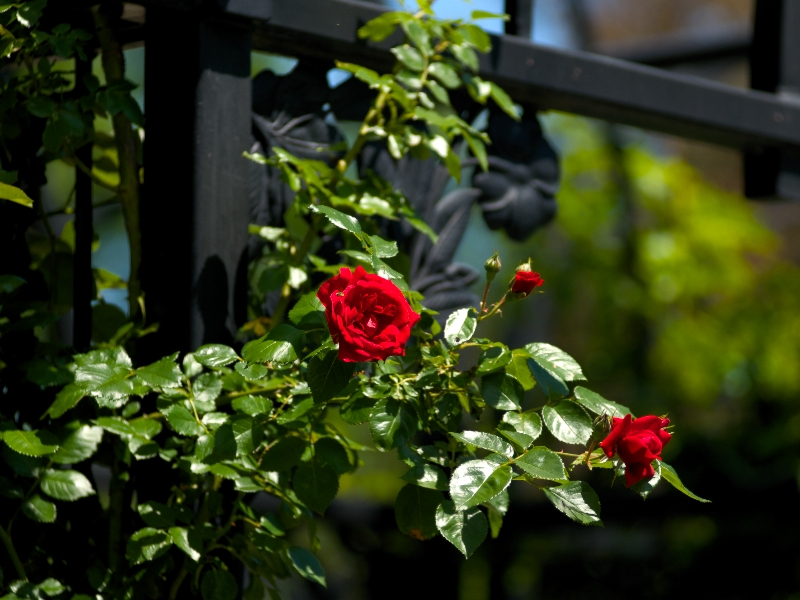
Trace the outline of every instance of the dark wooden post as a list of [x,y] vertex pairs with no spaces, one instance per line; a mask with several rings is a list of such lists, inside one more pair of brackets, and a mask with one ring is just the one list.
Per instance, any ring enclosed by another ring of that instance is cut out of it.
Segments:
[[197,15],[193,12],[154,8],[148,10],[145,68],[146,86],[147,136],[145,144],[146,183],[141,205],[143,242],[142,280],[148,322],[160,322],[159,332],[142,340],[144,354],[152,357],[177,350],[188,350],[209,342],[231,343],[236,328],[244,320],[247,228],[249,217],[248,194],[248,163],[241,153],[250,147],[251,82],[250,73],[251,33],[248,22]]

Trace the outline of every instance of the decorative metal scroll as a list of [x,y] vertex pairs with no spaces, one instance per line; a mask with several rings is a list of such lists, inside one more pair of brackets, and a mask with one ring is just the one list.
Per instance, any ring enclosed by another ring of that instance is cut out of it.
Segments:
[[[381,144],[367,145],[359,160],[359,168],[362,173],[369,169],[384,177],[403,193],[419,215],[440,235],[436,244],[404,222],[383,221],[384,236],[395,241],[411,258],[409,285],[425,296],[425,306],[444,314],[461,307],[478,304],[471,287],[480,274],[470,266],[452,262],[465,233],[473,207],[477,203],[490,229],[504,229],[513,240],[522,241],[553,218],[556,211],[555,195],[559,185],[558,156],[543,135],[534,111],[528,110],[520,123],[499,112],[490,112],[488,130],[491,140],[488,173],[477,170],[471,178],[471,187],[457,189],[442,196],[451,176],[436,159],[420,160],[408,156],[397,162]],[[277,145],[296,155],[334,163],[339,155],[329,149],[344,138],[331,122],[330,112],[340,121],[361,121],[368,110],[372,92],[353,78],[334,89],[328,86],[326,76],[328,67],[319,63],[301,61],[290,74],[280,77],[269,71],[261,72],[253,81],[253,131],[256,141],[252,150],[267,154]],[[253,222],[262,225],[283,226],[283,215],[293,200],[293,193],[273,167],[253,164],[251,182],[251,205]],[[464,102],[464,108],[455,104],[464,119],[470,121],[484,108]],[[338,244],[333,239],[326,250],[332,260]],[[253,239],[251,249],[255,253],[259,242]],[[469,158],[464,165],[475,165]]]

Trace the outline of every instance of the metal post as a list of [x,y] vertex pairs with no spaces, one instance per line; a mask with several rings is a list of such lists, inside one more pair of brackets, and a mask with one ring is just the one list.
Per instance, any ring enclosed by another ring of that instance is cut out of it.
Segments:
[[[91,302],[93,298],[92,252],[93,232],[92,182],[89,174],[76,167],[75,198],[75,249],[73,257],[73,347],[79,351],[86,351],[90,347],[92,323],[92,309]],[[76,59],[75,74],[75,90],[84,90],[84,76],[91,73],[91,61]],[[76,156],[88,169],[92,169],[92,145],[91,141],[76,151]]]
[[[756,5],[752,43],[750,53],[751,87],[758,90],[775,93],[784,98],[800,105],[800,38],[797,34],[800,29],[800,4],[795,0],[758,0]],[[746,150],[744,159],[745,173],[745,192],[748,197],[766,199],[775,197],[800,200],[800,152],[770,147],[753,147]],[[772,118],[777,123],[785,123],[785,127],[796,126],[785,112],[775,111]]]
[[148,322],[160,322],[160,332],[142,339],[145,354],[153,356],[178,349],[188,350],[209,342],[232,343],[235,330],[245,317],[246,287],[246,249],[249,214],[247,178],[248,164],[241,154],[250,147],[251,101],[250,57],[251,35],[249,28],[234,21],[221,21],[185,12],[157,8],[149,9],[145,64],[148,132],[145,144],[146,184],[142,202],[143,259],[142,278]]
[[529,39],[531,38],[533,26],[533,16],[534,0],[505,0],[505,11],[509,16],[509,20],[505,22],[505,33],[509,35],[513,35]]

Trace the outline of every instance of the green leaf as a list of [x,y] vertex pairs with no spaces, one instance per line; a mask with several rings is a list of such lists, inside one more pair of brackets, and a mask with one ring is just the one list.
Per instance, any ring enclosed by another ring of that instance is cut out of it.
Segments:
[[72,501],[96,494],[90,481],[84,475],[77,471],[71,470],[59,470],[47,469],[40,482],[40,486],[43,492],[54,499],[66,501]]
[[393,398],[385,398],[378,401],[371,412],[369,421],[371,434],[378,449],[382,451],[387,451],[408,442],[417,430],[417,419],[412,410],[404,404]]
[[15,275],[0,275],[0,293],[6,294],[10,294],[18,288],[26,283],[26,281],[20,277]]
[[77,404],[86,394],[82,387],[75,383],[69,383],[57,393],[55,400],[45,413],[54,419],[60,417]]
[[82,425],[78,422],[74,422],[64,428],[59,434],[59,449],[52,457],[53,462],[60,464],[75,464],[87,459],[95,453],[102,439],[103,431],[101,427]]
[[514,462],[528,474],[537,479],[551,480],[555,481],[568,479],[566,471],[563,462],[557,454],[547,448],[539,446],[540,447],[534,447],[520,457],[516,458]]
[[112,401],[122,401],[129,395],[133,393],[134,384],[130,377],[132,373],[130,367],[126,365],[100,363],[94,364],[80,365],[75,374],[75,381],[83,387],[86,392],[95,397],[102,397]]
[[525,345],[525,350],[540,364],[556,374],[564,381],[573,381],[586,379],[582,372],[580,367],[574,358],[558,348],[546,343],[533,343]]
[[413,228],[429,237],[434,244],[438,242],[438,236],[430,226],[421,219],[413,215],[403,214],[406,220]]
[[133,565],[139,564],[153,560],[163,555],[168,551],[172,544],[172,538],[166,532],[150,527],[146,527],[132,534],[126,546],[126,556]]
[[302,456],[308,445],[305,441],[298,437],[294,436],[287,436],[280,439],[269,448],[262,458],[260,468],[265,471],[285,471],[290,469],[299,463]]
[[525,391],[529,391],[535,387],[536,383],[532,376],[531,371],[527,365],[528,355],[526,351],[522,349],[515,349],[511,351],[512,356],[511,360],[505,367],[505,372],[516,378],[520,383]]
[[0,199],[9,200],[32,209],[33,205],[33,201],[24,191],[17,187],[1,182],[0,183]]
[[380,258],[391,258],[397,255],[399,251],[396,241],[388,241],[376,235],[369,236],[369,241],[376,255]]
[[337,227],[350,232],[360,238],[362,231],[359,221],[355,218],[330,207],[318,205],[311,205],[310,208],[312,211],[322,213],[331,223]]
[[256,381],[263,378],[270,373],[270,369],[267,366],[258,364],[248,364],[244,362],[237,362],[235,365],[235,371],[247,380],[250,381]]
[[231,420],[231,425],[236,443],[237,449],[237,457],[246,456],[251,454],[261,443],[264,430],[260,427],[255,427],[253,419],[249,416],[245,415],[235,415]]
[[319,561],[311,552],[304,548],[296,546],[288,548],[287,553],[292,564],[299,574],[311,581],[326,587],[325,572]]
[[661,473],[661,465],[659,460],[653,460],[652,465],[654,469],[654,475],[648,479],[643,479],[630,487],[631,490],[639,494],[643,500],[646,499],[662,478]]
[[201,582],[200,589],[203,600],[235,600],[238,594],[238,586],[234,577],[226,570],[211,569],[205,572]]
[[375,399],[366,396],[360,393],[356,393],[340,407],[339,414],[344,421],[352,425],[356,425],[364,423],[368,421],[371,413],[376,403]]
[[450,483],[450,496],[460,510],[472,507],[487,501],[501,492],[509,485],[513,476],[513,471],[506,458],[497,454],[492,454],[483,459],[469,461],[457,467],[453,473]]
[[322,516],[326,509],[336,496],[339,484],[337,472],[333,467],[316,459],[302,463],[295,472],[293,480],[293,488],[299,499],[308,507]]
[[693,499],[705,503],[710,503],[711,501],[700,497],[688,490],[683,484],[673,467],[662,461],[661,464],[661,476],[668,482],[681,492]]
[[271,400],[265,397],[248,395],[234,399],[231,404],[232,408],[237,411],[251,416],[266,415],[270,413],[273,406]]
[[192,535],[195,533],[184,527],[170,527],[169,532],[174,544],[190,557],[190,559],[196,562],[201,558],[201,551],[203,547],[202,540],[199,535]]
[[488,405],[500,410],[517,410],[521,408],[521,402],[524,396],[524,391],[520,383],[513,377],[505,373],[498,373],[482,377],[481,386],[481,390],[484,401]]
[[561,441],[570,444],[586,444],[590,439],[592,432],[592,420],[583,408],[572,401],[565,400],[554,406],[545,406],[541,412],[545,423],[552,434]]
[[410,40],[419,50],[423,55],[428,56],[432,53],[432,48],[430,44],[430,36],[420,23],[415,20],[408,21],[404,21],[402,24],[404,30]]
[[325,404],[333,398],[345,388],[350,381],[356,368],[356,363],[347,363],[339,360],[337,351],[329,351],[321,357],[317,354],[308,362],[307,380],[315,404]]
[[98,425],[107,431],[120,435],[134,435],[135,433],[133,429],[127,421],[119,417],[101,417],[95,420]]
[[174,361],[174,357],[166,357],[152,364],[141,368],[136,371],[138,377],[142,382],[151,387],[165,389],[180,387],[183,381],[183,375],[180,368]]
[[181,404],[177,404],[164,411],[169,426],[177,433],[187,436],[196,436],[204,433],[204,429],[191,412]]
[[304,332],[287,324],[281,324],[260,339],[252,341],[245,345],[242,351],[242,356],[247,362],[254,363],[277,362],[282,363],[295,361],[306,344],[306,337]]
[[527,360],[528,369],[533,375],[536,381],[541,387],[546,396],[551,400],[555,400],[563,397],[569,395],[569,388],[559,375],[558,375],[548,367],[541,364],[538,360],[532,358]]
[[296,325],[299,325],[302,320],[307,315],[319,312],[324,315],[324,307],[318,298],[317,299],[316,290],[302,296],[288,314],[289,319]]
[[408,470],[401,478],[405,481],[409,482],[424,488],[432,489],[442,491],[448,491],[448,485],[447,476],[439,467],[426,463],[415,466]]
[[606,414],[612,417],[622,418],[631,411],[626,407],[605,399],[600,395],[579,385],[574,390],[574,396],[576,401],[592,412],[598,415]]
[[491,88],[491,96],[495,103],[507,114],[516,121],[520,121],[520,116],[516,109],[513,102],[506,92],[502,88],[492,81],[487,82]]
[[[508,412],[503,415],[502,422],[498,426],[499,431],[523,447],[529,446],[534,440],[538,438],[542,430],[542,424],[540,416],[535,412],[526,412],[522,413]],[[512,433],[509,428],[516,432],[515,436],[509,435]]]
[[53,578],[47,578],[36,586],[39,591],[50,597],[60,595],[68,589],[57,580]]
[[471,20],[488,19],[501,19],[505,21],[508,21],[510,17],[507,14],[493,13],[481,10],[474,10],[471,14]]
[[398,23],[397,13],[393,12],[386,12],[368,22],[358,30],[358,36],[363,39],[367,38],[374,42],[378,42],[382,41],[391,35],[394,31]]
[[461,433],[450,432],[449,435],[464,443],[510,457],[514,456],[514,449],[509,443],[499,437],[489,433],[474,431],[465,431]]
[[[221,392],[223,386],[222,381],[218,373],[204,373],[196,378],[192,387],[192,392],[195,400],[195,404],[204,403],[208,404],[214,402]],[[211,410],[209,408],[204,410]]]
[[392,48],[391,51],[403,65],[416,72],[421,72],[425,66],[425,61],[421,53],[417,50],[409,45],[404,45]]
[[159,529],[165,529],[173,526],[178,514],[177,510],[159,502],[153,501],[148,501],[138,505],[137,510],[140,516],[147,526]]
[[194,353],[195,359],[206,367],[213,368],[223,367],[238,359],[238,356],[234,350],[228,346],[220,344],[209,344],[200,347]]
[[306,416],[314,407],[314,403],[313,398],[309,397],[292,405],[290,409],[279,415],[277,420],[279,425],[287,425],[293,422],[297,421],[299,422],[291,426],[296,427],[308,422],[308,418]]
[[451,105],[449,95],[446,89],[434,80],[429,79],[425,81],[425,85],[429,90],[432,96],[439,102],[445,105]]
[[448,64],[443,62],[435,62],[429,66],[429,73],[445,86],[450,89],[458,88],[461,84],[461,80],[456,70]]
[[469,340],[474,334],[477,324],[477,316],[473,308],[464,308],[455,311],[448,317],[444,331],[445,340],[452,346],[456,346]]
[[43,498],[38,494],[34,494],[20,507],[24,515],[35,522],[46,523],[53,523],[56,519],[57,510],[55,504]]
[[545,495],[557,509],[579,523],[587,525],[602,525],[600,518],[600,504],[598,496],[587,482],[576,481],[555,487],[543,488]]
[[31,431],[11,430],[4,433],[2,438],[9,447],[16,452],[28,456],[43,456],[53,454],[58,451],[58,441],[56,437],[48,431],[44,430],[39,431],[35,430]]
[[440,492],[415,485],[409,484],[401,489],[395,501],[395,516],[398,527],[402,533],[421,540],[433,538],[437,533],[436,518],[437,508],[445,498]]
[[469,558],[485,539],[488,532],[487,520],[482,511],[477,506],[467,510],[458,510],[452,501],[443,501],[436,511],[436,526],[445,538],[464,554],[465,558]]
[[484,349],[478,363],[477,375],[485,375],[504,367],[512,360],[512,353],[504,344],[496,343]]

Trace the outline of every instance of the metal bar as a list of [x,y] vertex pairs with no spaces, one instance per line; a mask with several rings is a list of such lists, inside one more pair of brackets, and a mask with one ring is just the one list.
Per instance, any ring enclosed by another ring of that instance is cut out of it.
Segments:
[[[560,110],[712,143],[735,147],[800,146],[800,106],[771,94],[739,89],[691,76],[673,73],[597,55],[542,46],[511,36],[493,39],[494,47],[490,55],[481,57],[481,74],[503,85],[515,101],[534,105],[539,108]],[[380,45],[366,43],[357,36],[358,27],[382,11],[373,5],[343,0],[273,0],[271,21],[258,23],[254,39],[254,48],[296,56],[331,60],[331,56],[386,70],[394,63],[386,42]]]
[[[91,342],[93,285],[92,264],[93,222],[92,191],[92,183],[90,175],[75,167],[75,249],[73,258],[73,347],[79,351],[88,351]],[[91,62],[76,59],[75,71],[76,89],[84,88],[83,77],[91,73]],[[88,169],[92,169],[92,143],[89,142],[75,152],[76,156]]]
[[[737,148],[800,147],[800,105],[775,95],[747,90],[598,55],[541,46],[511,35],[493,39],[494,47],[490,55],[482,57],[480,74],[503,85],[515,101],[542,109],[555,109],[688,138]],[[359,26],[385,11],[376,4],[347,0],[262,0],[262,11],[271,15],[268,20],[260,20],[252,9],[255,28],[253,39],[254,49],[280,53],[285,55],[330,60],[334,57],[382,70],[389,70],[395,60],[388,50],[394,39],[373,45],[357,37]],[[245,0],[237,5],[237,15],[249,15]],[[151,7],[173,2],[177,0],[146,0]]]

